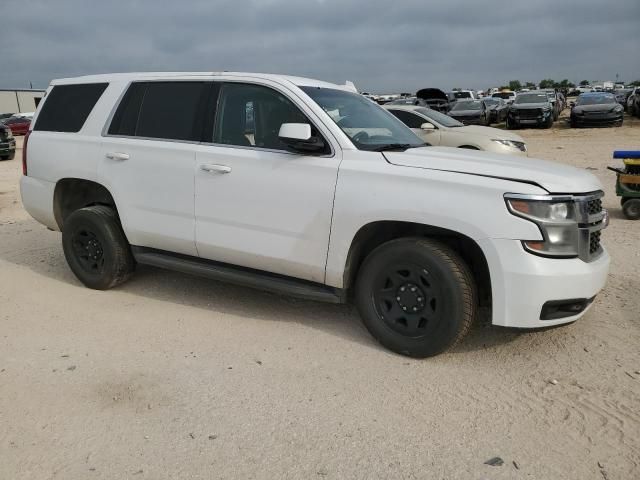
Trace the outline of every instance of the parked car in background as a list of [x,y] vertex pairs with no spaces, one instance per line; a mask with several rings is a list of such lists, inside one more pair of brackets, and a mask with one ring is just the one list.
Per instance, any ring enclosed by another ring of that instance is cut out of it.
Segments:
[[553,107],[546,92],[528,92],[517,95],[516,99],[510,106],[505,126],[509,129],[519,128],[523,126],[542,126],[546,128],[550,128],[554,122]]
[[436,88],[423,88],[416,93],[416,97],[424,101],[429,108],[446,113],[451,109],[451,103],[449,97],[444,91]]
[[445,114],[423,107],[411,106],[387,105],[383,108],[388,110],[410,128],[427,143],[432,146],[454,147],[487,151],[515,155],[527,155],[527,149],[524,140],[516,134],[503,130],[480,126],[466,126],[457,120]]
[[454,90],[452,93],[453,95],[458,101],[463,100],[473,100],[478,99],[477,93],[471,90]]
[[554,121],[558,119],[560,114],[564,107],[563,103],[564,97],[562,97],[563,100],[560,100],[559,93],[552,89],[544,89],[528,92],[531,93],[544,93],[546,94],[551,105],[552,106],[553,118]]
[[15,156],[16,145],[16,141],[13,136],[12,131],[10,127],[0,122],[0,160],[12,160]]
[[4,120],[1,122],[10,127],[14,135],[24,135],[28,132],[31,122],[31,118],[25,116],[19,115],[15,115]]
[[451,109],[447,114],[466,125],[489,125],[491,113],[487,108],[484,102],[480,100],[459,100]]
[[414,96],[410,96],[412,97],[403,97],[386,103],[386,105],[426,105],[425,101]]
[[501,98],[507,102],[508,103],[513,103],[516,97],[516,92],[510,91],[499,91],[501,92],[496,92],[491,95],[493,97]]
[[627,112],[631,115],[638,116],[636,117],[640,118],[640,87],[635,87],[632,91],[627,98],[626,106],[627,108]]
[[623,88],[614,91],[614,95],[617,102],[626,110],[627,104],[627,100],[633,91],[633,89],[631,88]]
[[0,113],[0,122],[2,122],[7,119],[13,116],[15,114],[13,113]]
[[500,123],[506,121],[509,106],[502,98],[496,97],[486,97],[481,100],[485,105],[489,113],[489,124]]
[[615,96],[611,93],[607,92],[594,92],[592,93],[584,93],[577,97],[576,102],[572,105],[570,117],[570,123],[571,127],[603,126],[610,125],[621,126],[623,122],[624,109],[616,100]]

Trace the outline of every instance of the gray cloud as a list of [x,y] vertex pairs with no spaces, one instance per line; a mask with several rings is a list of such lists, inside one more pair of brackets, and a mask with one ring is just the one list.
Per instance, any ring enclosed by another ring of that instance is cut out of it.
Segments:
[[0,42],[4,53],[0,76],[0,87],[46,86],[52,78],[120,71],[192,70],[199,71],[233,70],[294,74],[342,83],[349,78],[361,89],[373,91],[412,91],[425,86],[485,88],[512,80],[537,81],[546,78],[578,80],[615,79],[616,72],[626,82],[640,78],[639,48],[640,44],[640,2],[636,0],[602,0],[514,2],[491,0],[446,1],[437,5],[421,0],[394,2],[387,0],[187,0],[166,2],[154,0],[112,0],[98,3],[84,0],[26,0],[3,12]]

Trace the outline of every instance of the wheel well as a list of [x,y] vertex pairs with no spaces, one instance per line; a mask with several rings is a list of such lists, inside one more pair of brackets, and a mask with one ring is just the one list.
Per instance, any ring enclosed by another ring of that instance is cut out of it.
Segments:
[[105,205],[116,208],[113,198],[109,191],[101,184],[88,180],[72,178],[66,178],[57,182],[54,194],[54,215],[60,231],[62,229],[65,221],[69,214],[78,209],[94,205]]
[[380,221],[365,225],[357,232],[352,242],[348,255],[343,279],[344,283],[344,289],[351,291],[357,277],[358,272],[365,258],[377,247],[391,240],[406,237],[426,237],[433,238],[447,245],[458,253],[471,268],[478,290],[480,305],[487,306],[491,304],[491,286],[489,268],[484,254],[478,244],[472,239],[462,234],[443,228],[409,222],[387,221]]

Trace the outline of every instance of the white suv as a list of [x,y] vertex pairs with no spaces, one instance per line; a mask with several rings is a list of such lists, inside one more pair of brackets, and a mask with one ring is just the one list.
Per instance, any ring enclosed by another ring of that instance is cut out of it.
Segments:
[[572,322],[582,315],[605,283],[610,257],[600,244],[600,231],[608,222],[601,205],[602,187],[594,176],[583,170],[539,160],[490,153],[430,148],[392,114],[348,88],[314,80],[274,75],[235,73],[168,73],[160,74],[113,74],[52,81],[25,140],[21,186],[23,204],[32,216],[47,227],[61,231],[64,254],[74,274],[89,288],[108,289],[125,281],[141,263],[318,300],[355,303],[370,333],[392,351],[416,357],[435,355],[459,341],[469,329],[479,305],[490,306],[494,325],[534,328]]

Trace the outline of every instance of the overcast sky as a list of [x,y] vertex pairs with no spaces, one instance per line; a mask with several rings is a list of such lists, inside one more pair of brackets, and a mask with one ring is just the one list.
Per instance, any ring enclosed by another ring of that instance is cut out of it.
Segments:
[[534,0],[520,1],[476,0],[435,2],[424,0],[23,0],[18,2],[0,1],[3,12],[0,30],[0,88],[29,87],[45,87],[51,79],[85,74],[130,71],[211,71],[228,70],[294,74],[340,83],[351,79],[359,89],[376,92],[411,91],[433,85],[445,89],[456,87],[481,89],[517,79],[536,82],[544,78],[579,80],[614,80],[617,72],[624,81],[640,80],[640,0]]

